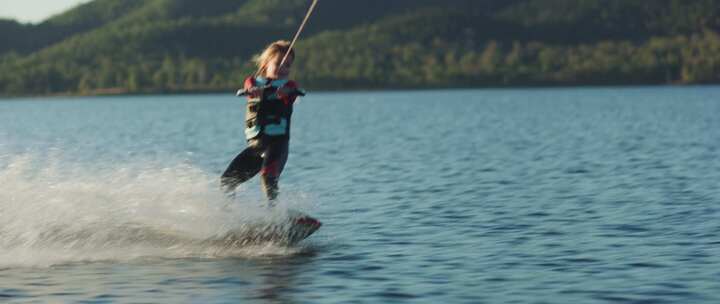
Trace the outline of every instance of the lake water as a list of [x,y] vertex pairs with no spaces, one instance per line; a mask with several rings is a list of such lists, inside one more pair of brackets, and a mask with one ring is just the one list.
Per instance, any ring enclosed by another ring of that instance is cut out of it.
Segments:
[[[720,87],[645,87],[637,88],[600,88],[311,93],[295,107],[289,160],[281,180],[280,204],[274,209],[266,208],[257,178],[242,186],[233,200],[218,190],[218,176],[245,145],[242,135],[243,101],[230,95],[201,95],[12,99],[0,100],[0,301],[14,303],[488,303],[720,303]],[[247,222],[289,209],[299,209],[320,218],[325,225],[314,235],[297,245],[265,244],[236,247],[204,242]]]

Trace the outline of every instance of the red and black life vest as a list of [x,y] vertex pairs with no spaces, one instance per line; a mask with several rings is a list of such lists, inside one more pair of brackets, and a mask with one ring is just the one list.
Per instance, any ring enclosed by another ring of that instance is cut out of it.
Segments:
[[245,133],[247,139],[253,139],[261,135],[274,136],[284,136],[288,137],[290,133],[290,125],[294,102],[298,96],[305,96],[304,92],[298,88],[297,84],[293,81],[281,79],[274,80],[261,77],[248,77],[245,82],[245,88],[246,90],[252,87],[258,87],[263,89],[261,93],[249,94],[247,102],[247,106],[245,120],[246,124]]

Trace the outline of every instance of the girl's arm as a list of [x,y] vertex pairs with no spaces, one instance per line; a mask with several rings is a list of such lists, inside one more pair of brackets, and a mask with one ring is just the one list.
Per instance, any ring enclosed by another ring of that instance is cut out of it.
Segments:
[[264,88],[255,86],[255,84],[252,76],[250,76],[245,79],[243,87],[244,88],[237,91],[236,96],[256,95],[257,94],[262,92]]
[[293,100],[299,96],[305,96],[305,91],[301,89],[297,83],[297,82],[291,80],[287,82],[284,86],[279,89],[279,93],[292,99]]

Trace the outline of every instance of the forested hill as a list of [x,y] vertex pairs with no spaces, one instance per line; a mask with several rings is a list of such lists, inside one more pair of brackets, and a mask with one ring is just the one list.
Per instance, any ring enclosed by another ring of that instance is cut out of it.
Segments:
[[[706,0],[321,0],[298,46],[293,76],[307,88],[324,89],[466,87],[549,85],[595,85],[720,83],[720,1]],[[291,38],[310,4],[309,0],[94,0],[37,24],[21,24],[11,20],[0,20],[0,95],[141,93],[207,91],[233,91],[254,68],[249,59],[271,41]]]

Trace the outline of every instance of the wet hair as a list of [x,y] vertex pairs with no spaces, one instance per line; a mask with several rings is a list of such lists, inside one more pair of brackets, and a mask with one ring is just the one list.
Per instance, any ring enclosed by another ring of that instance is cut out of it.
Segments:
[[[290,42],[285,40],[280,40],[272,43],[268,45],[264,51],[258,56],[254,60],[258,67],[256,74],[256,76],[265,76],[266,71],[268,65],[272,59],[276,56],[285,56],[290,47]],[[291,49],[288,56],[288,60],[294,60],[295,56],[294,49]]]

